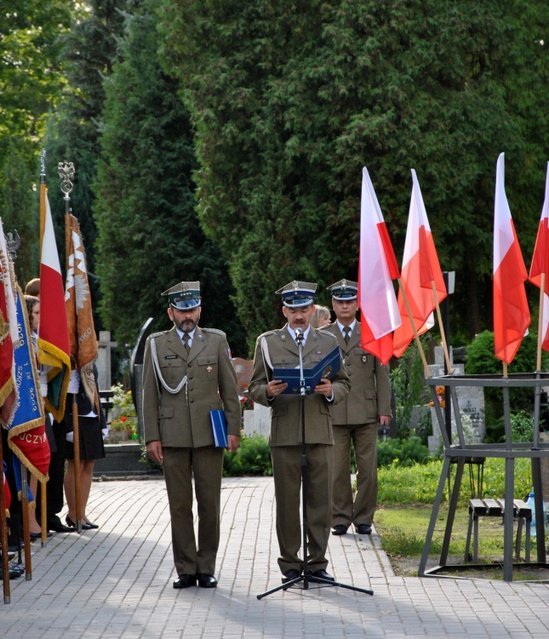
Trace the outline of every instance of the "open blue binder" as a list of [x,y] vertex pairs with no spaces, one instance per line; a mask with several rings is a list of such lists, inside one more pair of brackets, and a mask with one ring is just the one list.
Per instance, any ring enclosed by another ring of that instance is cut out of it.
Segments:
[[[303,369],[306,395],[312,394],[315,388],[319,383],[322,377],[332,379],[339,372],[341,364],[340,350],[338,345],[324,357],[324,358],[313,367]],[[272,379],[281,380],[289,384],[282,394],[300,394],[300,368],[280,368],[274,367],[272,374]]]

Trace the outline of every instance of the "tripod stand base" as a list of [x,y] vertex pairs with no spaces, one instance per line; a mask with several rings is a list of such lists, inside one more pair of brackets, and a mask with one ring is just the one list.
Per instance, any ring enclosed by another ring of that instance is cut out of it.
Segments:
[[265,597],[281,590],[287,590],[292,586],[301,583],[303,584],[302,590],[307,590],[309,587],[309,583],[319,584],[326,586],[339,587],[370,595],[374,594],[373,590],[361,588],[338,582],[333,580],[325,579],[321,577],[313,577],[312,575],[304,574],[284,582],[280,585],[276,587],[257,595],[257,599],[260,600]]

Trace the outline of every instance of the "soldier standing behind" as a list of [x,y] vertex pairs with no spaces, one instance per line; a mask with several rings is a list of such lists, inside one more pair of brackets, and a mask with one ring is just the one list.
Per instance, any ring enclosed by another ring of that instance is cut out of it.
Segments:
[[[170,330],[148,336],[145,350],[143,373],[143,412],[146,448],[150,458],[163,466],[169,502],[174,560],[178,578],[173,584],[174,588],[185,588],[197,585],[204,588],[216,588],[215,566],[220,534],[220,497],[224,448],[214,446],[210,410],[223,409],[226,417],[229,451],[238,449],[241,424],[241,414],[235,375],[225,334],[221,330],[197,327],[201,311],[200,282],[181,282],[162,293],[168,297],[168,316],[174,325]],[[198,544],[195,537],[192,508],[193,500],[192,480],[193,476],[198,509]]]
[[[388,367],[382,365],[378,359],[361,348],[360,323],[356,320],[358,283],[343,279],[327,287],[332,296],[332,307],[336,315],[336,321],[324,329],[336,336],[344,358],[346,370],[351,382],[350,392],[343,402],[334,407],[332,413],[334,436],[334,469],[332,535],[344,535],[352,523],[359,534],[370,534],[377,503],[377,438],[378,424],[388,425],[391,417],[391,391]],[[357,470],[357,490],[354,502],[350,474],[350,458],[351,444],[354,448]]]

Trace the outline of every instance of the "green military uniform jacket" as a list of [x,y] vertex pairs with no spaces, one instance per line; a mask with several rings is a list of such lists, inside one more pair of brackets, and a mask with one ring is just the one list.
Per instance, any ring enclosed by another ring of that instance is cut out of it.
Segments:
[[[298,395],[279,395],[272,401],[267,401],[266,386],[272,377],[272,372],[264,359],[261,346],[262,340],[265,340],[272,366],[291,368],[299,365],[299,349],[286,327],[267,332],[259,336],[256,343],[253,371],[249,389],[252,400],[271,408],[270,446],[291,446],[300,444],[302,437],[300,429],[300,404]],[[307,444],[333,444],[331,411],[338,402],[342,401],[349,391],[349,379],[342,366],[332,381],[334,399],[332,404],[328,403],[323,395],[317,394],[306,395],[304,405],[306,429],[305,435]],[[337,344],[333,336],[311,327],[303,349],[303,366],[308,369],[321,361]]]
[[372,423],[377,422],[380,415],[391,415],[391,388],[388,367],[381,364],[378,359],[361,348],[360,324],[357,320],[347,345],[336,321],[322,330],[335,336],[342,352],[346,369],[352,386],[348,395],[332,409],[332,424],[337,425],[348,425]]
[[[241,423],[241,412],[236,383],[236,374],[229,356],[228,344],[224,333],[216,329],[196,327],[191,349],[188,355],[175,327],[168,331],[154,334],[147,339],[144,358],[143,375],[143,408],[145,443],[159,439],[164,447],[201,447],[214,445],[210,417],[210,409],[224,409],[229,435],[240,435]],[[166,391],[156,377],[151,356],[151,343],[154,339],[159,366],[166,383],[175,389],[186,375],[187,382],[176,395]]]

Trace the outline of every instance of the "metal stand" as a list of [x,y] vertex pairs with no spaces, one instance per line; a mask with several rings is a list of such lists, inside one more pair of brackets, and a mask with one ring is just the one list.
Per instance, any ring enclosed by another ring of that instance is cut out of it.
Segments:
[[[537,562],[525,565],[547,567],[544,538],[543,503],[540,464],[541,458],[549,458],[549,444],[539,442],[539,398],[541,386],[549,384],[549,374],[519,374],[502,377],[475,375],[450,375],[425,379],[431,391],[444,445],[444,462],[428,528],[418,571],[419,576],[433,576],[443,570],[479,567],[465,564],[446,565],[449,547],[465,463],[470,457],[505,458],[504,512],[503,517],[504,540],[503,581],[512,581],[513,571],[514,467],[516,458],[531,458],[532,478],[535,496],[535,508],[537,520]],[[495,387],[502,389],[505,436],[503,444],[487,443],[466,444],[460,415],[456,390],[460,386]],[[532,387],[535,392],[535,407],[532,443],[513,442],[511,429],[509,391],[511,387]],[[450,476],[450,465],[453,460],[457,462],[456,476],[450,496],[445,530],[439,563],[436,567],[426,570],[434,531],[442,500],[445,484]],[[450,392],[458,439],[458,443],[453,446],[445,425],[444,416],[436,396],[436,386],[445,386]],[[484,569],[495,564],[483,564]]]
[[306,388],[303,370],[303,333],[298,333],[296,337],[299,353],[300,385],[300,426],[302,435],[301,462],[302,531],[303,563],[304,567],[301,575],[287,581],[276,587],[257,595],[258,600],[281,590],[286,590],[295,585],[302,584],[302,589],[307,591],[310,582],[327,586],[335,586],[367,594],[374,595],[373,590],[365,589],[318,577],[312,575],[312,571],[308,567],[308,545],[307,532],[308,528],[307,509],[307,484],[308,480],[307,465],[307,451],[305,423],[305,406]]

